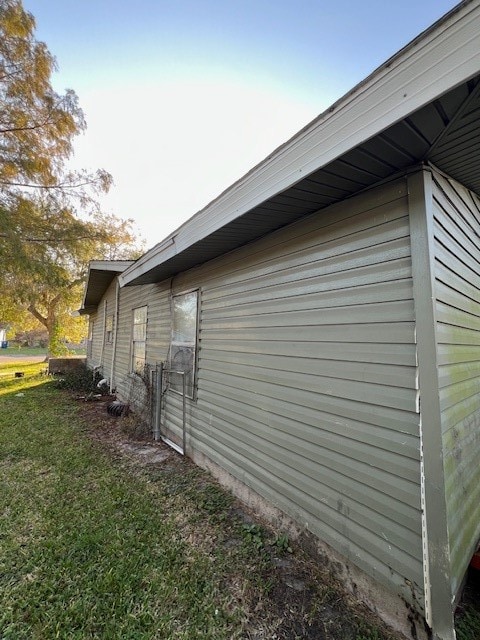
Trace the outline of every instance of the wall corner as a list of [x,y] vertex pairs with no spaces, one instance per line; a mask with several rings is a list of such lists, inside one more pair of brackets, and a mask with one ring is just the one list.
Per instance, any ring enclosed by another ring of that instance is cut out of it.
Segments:
[[431,172],[425,168],[408,176],[408,192],[413,290],[415,318],[418,380],[421,464],[422,526],[425,604],[426,620],[433,633],[433,637],[439,640],[455,640],[453,604],[451,594],[450,555],[447,522],[447,508],[445,492],[445,483],[438,370],[435,283],[435,265],[433,235],[433,205]]

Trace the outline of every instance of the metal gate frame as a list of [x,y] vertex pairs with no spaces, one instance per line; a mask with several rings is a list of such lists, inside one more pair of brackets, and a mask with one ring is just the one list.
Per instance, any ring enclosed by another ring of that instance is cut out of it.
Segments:
[[[185,456],[186,448],[186,376],[185,371],[181,371],[164,366],[164,363],[158,363],[152,373],[152,386],[155,390],[153,408],[154,406],[153,417],[153,436],[156,441],[161,440],[180,454]],[[163,435],[161,431],[162,421],[162,410],[164,403],[164,399],[167,389],[164,385],[165,374],[170,374],[172,373],[182,375],[182,448],[167,437]]]

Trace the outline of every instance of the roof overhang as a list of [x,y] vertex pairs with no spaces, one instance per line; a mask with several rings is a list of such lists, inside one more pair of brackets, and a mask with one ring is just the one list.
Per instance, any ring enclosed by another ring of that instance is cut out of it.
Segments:
[[96,310],[100,301],[115,277],[134,264],[134,261],[90,261],[89,267],[82,305],[78,312],[81,315],[90,314]]
[[461,3],[380,67],[352,90],[163,241],[146,253],[119,277],[121,286],[157,282],[218,256],[333,203],[351,196],[422,162],[431,162],[476,192],[480,192],[480,6],[479,0],[468,0]]

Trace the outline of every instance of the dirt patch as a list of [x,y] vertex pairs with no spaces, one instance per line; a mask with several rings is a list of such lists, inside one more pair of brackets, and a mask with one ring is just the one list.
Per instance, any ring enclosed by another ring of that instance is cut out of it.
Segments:
[[[149,435],[133,438],[122,430],[122,418],[111,417],[105,409],[113,397],[105,396],[95,401],[86,402],[78,400],[90,437],[148,477],[150,483],[162,481],[166,498],[174,506],[176,500],[182,501],[176,519],[179,534],[193,546],[208,555],[219,544],[227,554],[229,549],[236,550],[248,537],[252,550],[251,557],[246,557],[245,564],[225,577],[225,587],[232,596],[232,608],[241,606],[245,613],[244,630],[240,637],[251,640],[399,640],[400,636],[392,632],[360,602],[345,592],[327,567],[323,567],[320,559],[312,557],[296,543],[291,554],[288,549],[290,542],[276,533],[255,514],[220,488],[217,483],[188,459],[181,456],[161,442],[153,442]],[[216,519],[214,525],[205,514],[214,516],[219,505],[225,510],[222,514],[223,520]],[[257,589],[250,579],[253,574],[260,576],[262,586]],[[132,428],[130,415],[127,431],[131,434]]]

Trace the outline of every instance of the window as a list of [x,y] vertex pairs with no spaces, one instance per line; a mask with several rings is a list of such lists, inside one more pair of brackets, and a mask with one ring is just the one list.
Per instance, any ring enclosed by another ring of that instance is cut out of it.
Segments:
[[140,375],[143,375],[145,367],[146,357],[146,339],[147,317],[147,305],[133,310],[133,325],[132,348],[132,371]]
[[107,343],[113,343],[113,315],[108,315],[110,316],[107,316],[105,324],[106,340]]
[[[172,371],[184,371],[186,396],[193,399],[195,382],[195,369],[197,334],[197,322],[198,292],[194,291],[172,297],[173,307],[172,332],[169,364]],[[171,372],[170,379],[170,389],[183,393],[183,376]]]

